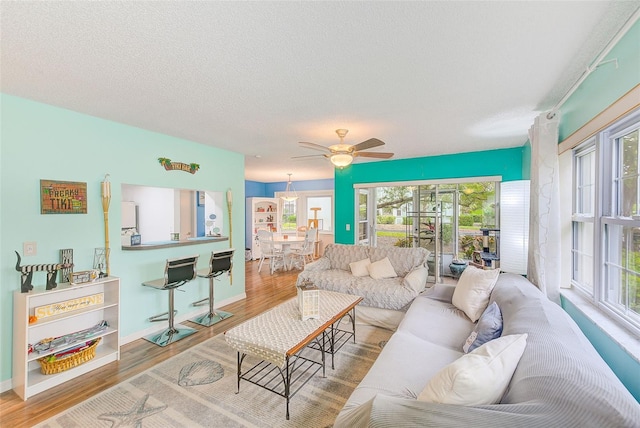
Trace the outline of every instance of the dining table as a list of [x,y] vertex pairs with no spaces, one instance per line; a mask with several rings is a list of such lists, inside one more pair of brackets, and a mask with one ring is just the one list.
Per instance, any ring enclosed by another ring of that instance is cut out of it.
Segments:
[[302,236],[278,235],[273,235],[273,241],[276,245],[280,245],[283,251],[284,255],[284,270],[291,270],[291,261],[290,257],[291,251],[290,249],[291,245],[304,243],[306,237]]

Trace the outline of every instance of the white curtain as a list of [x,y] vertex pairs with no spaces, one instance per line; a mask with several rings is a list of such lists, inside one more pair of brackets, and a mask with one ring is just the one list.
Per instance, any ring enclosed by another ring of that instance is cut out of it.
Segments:
[[529,131],[529,137],[531,145],[531,169],[529,247],[527,273],[528,279],[541,289],[551,300],[559,303],[561,246],[560,237],[560,203],[559,182],[558,137],[559,112],[555,112],[548,115],[544,112],[538,116]]

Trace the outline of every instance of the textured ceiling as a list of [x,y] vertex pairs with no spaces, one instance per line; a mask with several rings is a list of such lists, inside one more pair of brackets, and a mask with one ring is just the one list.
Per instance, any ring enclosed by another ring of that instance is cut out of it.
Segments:
[[353,144],[374,136],[388,143],[378,151],[392,151],[400,158],[518,146],[527,140],[526,132],[537,112],[553,108],[638,7],[639,1],[419,2],[94,2],[84,1],[14,2],[0,1],[1,92],[246,154],[246,178],[265,182],[285,181],[290,171],[294,180],[334,177],[331,164],[322,158],[292,161],[289,157],[318,153],[297,146],[299,140],[327,145],[338,143],[335,128],[350,129],[345,142]]

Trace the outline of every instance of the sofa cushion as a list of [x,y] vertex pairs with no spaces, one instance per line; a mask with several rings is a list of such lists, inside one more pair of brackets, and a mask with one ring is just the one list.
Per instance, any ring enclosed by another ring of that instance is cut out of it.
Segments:
[[458,352],[462,351],[461,345],[472,330],[474,325],[463,312],[448,302],[436,301],[422,294],[415,299],[407,311],[397,330],[409,333],[421,339]]
[[386,257],[387,257],[391,263],[397,275],[401,277],[405,276],[413,269],[418,266],[425,265],[430,252],[423,248],[382,247],[372,247],[370,250],[370,258],[373,263]]
[[[362,404],[379,394],[415,400],[426,384],[442,367],[456,360],[463,354],[458,351],[436,345],[404,332],[398,331],[391,337],[367,374],[353,392],[345,406],[344,411]],[[425,360],[426,355],[429,359]]]
[[337,244],[328,244],[325,248],[323,255],[324,257],[330,260],[330,269],[340,269],[346,271],[350,271],[349,266],[350,263],[359,261],[369,257],[369,247],[364,246]]
[[422,266],[415,268],[404,277],[402,285],[410,288],[418,293],[424,290],[428,276],[428,268],[425,266]]
[[350,270],[353,275],[357,277],[369,276],[369,272],[368,268],[371,264],[370,258],[367,258],[356,262],[352,262],[349,264]]
[[489,305],[480,318],[474,330],[469,336],[463,346],[463,352],[467,353],[488,342],[501,336],[503,328],[503,322],[501,312],[496,302],[494,301]]
[[368,266],[369,276],[374,279],[394,278],[398,276],[390,262],[388,258],[386,257],[382,259],[372,263]]
[[506,390],[526,346],[527,333],[501,337],[486,343],[473,351],[445,367],[432,378],[418,397],[418,400],[436,403],[463,405],[467,406],[498,403]]
[[318,271],[307,271],[305,270],[299,274],[297,284],[300,284],[306,281],[309,281],[319,288],[325,290],[351,294],[352,285],[358,278],[354,277],[350,272],[338,269],[330,269],[332,270]]
[[455,306],[464,311],[467,316],[474,322],[478,320],[488,305],[491,292],[499,276],[499,270],[485,270],[479,269],[473,266],[468,266],[463,272],[457,284],[453,295],[452,302]]
[[385,309],[400,310],[404,311],[409,304],[415,299],[417,293],[411,289],[402,286],[402,278],[397,278],[374,279],[370,277],[361,277],[357,278],[352,276],[353,280],[350,284],[348,294],[357,295],[363,297],[361,305]]

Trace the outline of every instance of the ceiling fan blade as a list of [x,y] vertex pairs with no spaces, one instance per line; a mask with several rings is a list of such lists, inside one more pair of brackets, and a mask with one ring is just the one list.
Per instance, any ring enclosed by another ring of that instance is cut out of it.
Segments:
[[354,151],[359,151],[384,145],[386,144],[382,141],[376,138],[371,138],[358,144],[354,146],[353,147]]
[[308,158],[323,157],[327,157],[327,155],[319,154],[315,154],[317,155],[309,155],[297,156],[293,156],[289,159],[299,159]]
[[303,147],[316,150],[325,151],[325,152],[330,150],[326,147],[318,144],[307,142],[299,142],[298,144]]
[[390,158],[394,156],[394,153],[384,152],[356,152],[352,154],[355,157],[364,157],[375,158],[386,159]]

